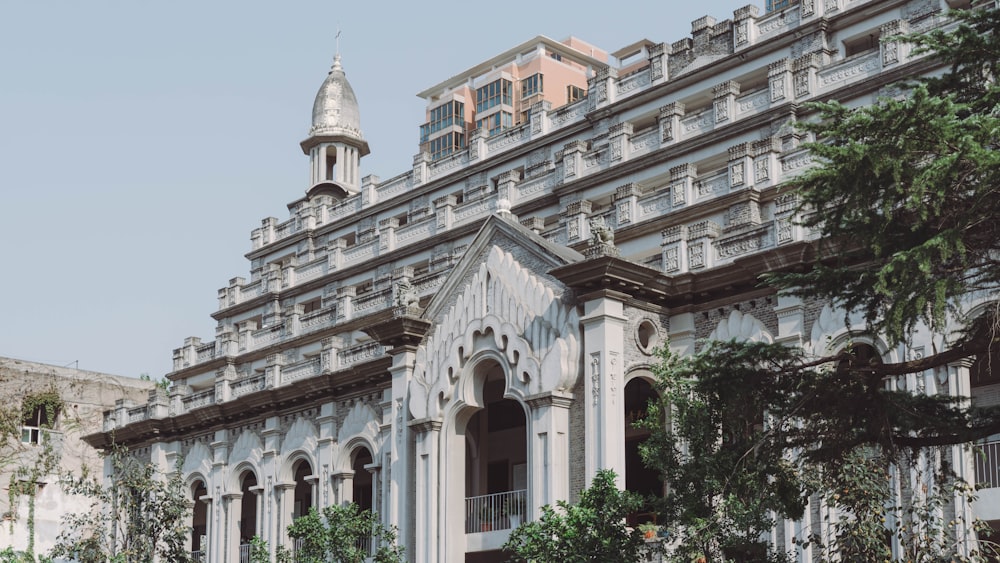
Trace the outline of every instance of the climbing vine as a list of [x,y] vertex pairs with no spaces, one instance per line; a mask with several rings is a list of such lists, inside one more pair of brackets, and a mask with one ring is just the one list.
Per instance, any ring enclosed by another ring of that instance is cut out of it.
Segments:
[[[38,437],[39,448],[35,456],[21,456],[22,464],[13,471],[10,477],[8,497],[10,510],[10,518],[9,523],[12,535],[17,515],[17,506],[21,498],[25,497],[28,502],[28,511],[26,525],[28,532],[26,556],[34,557],[35,537],[35,504],[38,487],[44,477],[51,474],[59,465],[59,453],[48,432],[41,432]],[[64,403],[59,393],[53,387],[46,390],[26,395],[21,401],[20,408],[7,408],[0,417],[0,439],[20,441],[23,423],[33,417],[37,411],[46,415],[39,422],[40,431],[53,429],[57,415],[64,409]]]

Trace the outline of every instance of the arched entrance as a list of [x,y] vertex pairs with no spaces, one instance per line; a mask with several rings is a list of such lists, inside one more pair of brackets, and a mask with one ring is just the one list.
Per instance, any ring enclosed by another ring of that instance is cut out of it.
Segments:
[[502,537],[496,536],[496,541],[504,540],[508,531],[523,522],[527,513],[528,473],[527,422],[525,409],[520,402],[505,397],[507,381],[503,368],[495,362],[488,362],[476,367],[476,396],[478,404],[463,409],[463,416],[456,419],[456,433],[463,438],[464,450],[462,469],[464,496],[464,533],[484,536],[471,543],[466,561],[479,561],[497,549],[489,534],[502,531]]
[[192,485],[192,496],[193,506],[191,532],[191,542],[190,546],[192,559],[196,561],[205,561],[207,548],[207,524],[208,520],[207,515],[208,507],[206,503],[201,500],[207,493],[207,488],[204,482],[200,479]]
[[[651,400],[658,400],[658,395],[648,380],[643,377],[633,377],[626,385],[624,391],[625,417],[625,489],[646,496],[663,497],[664,485],[659,471],[647,467],[641,459],[640,446],[650,435],[650,431],[637,423],[647,417],[647,409]],[[628,516],[629,525],[633,526],[654,520],[655,516],[652,510],[645,510]]]

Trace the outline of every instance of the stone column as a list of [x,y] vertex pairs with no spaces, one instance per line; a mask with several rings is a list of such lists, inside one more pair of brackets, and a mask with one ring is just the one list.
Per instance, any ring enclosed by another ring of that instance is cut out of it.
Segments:
[[334,504],[341,505],[349,504],[354,501],[353,496],[353,486],[354,472],[350,470],[334,471],[331,476],[331,482],[334,492]]
[[415,491],[409,463],[414,455],[409,437],[407,404],[408,384],[413,376],[417,348],[413,345],[394,346],[389,352],[392,356],[392,364],[389,370],[392,382],[391,389],[391,422],[390,435],[385,443],[389,461],[386,466],[387,480],[387,488],[384,493],[387,509],[384,521],[394,523],[403,535],[398,539],[408,553],[416,553],[414,526],[410,522],[410,510],[415,500]]
[[549,130],[549,121],[548,114],[552,107],[551,102],[544,100],[531,105],[529,118],[530,122],[530,134],[532,139],[547,134]]
[[[413,555],[413,563],[439,563],[439,534],[446,531],[440,528],[444,519],[439,508],[439,488],[442,484],[439,480],[439,446],[442,421],[435,419],[421,419],[412,421],[408,424],[416,434],[414,474],[411,479],[415,493],[415,519],[413,525],[415,536]],[[451,531],[464,538],[464,529]],[[456,546],[464,550],[464,545],[459,545],[456,541]]]
[[394,217],[379,220],[379,243],[378,247],[380,255],[393,251],[396,246],[395,231],[399,226],[399,220]]
[[617,473],[620,488],[624,488],[625,464],[625,449],[624,444],[625,422],[624,399],[623,395],[624,329],[627,319],[624,315],[624,296],[606,290],[583,302],[584,314],[580,321],[584,329],[585,393],[583,399],[585,407],[585,433],[590,440],[585,461],[586,482],[590,482],[599,470],[612,469]]
[[276,526],[277,524],[276,544],[284,546],[287,549],[293,549],[293,546],[287,533],[287,529],[293,521],[294,497],[294,489],[296,484],[293,482],[276,482],[274,487],[276,502]]
[[[319,510],[332,504],[331,493],[330,468],[333,462],[336,446],[336,403],[331,401],[321,405],[319,416],[315,419],[319,430],[317,444],[317,468],[314,468],[314,473],[319,475],[320,479],[317,484],[316,505]],[[324,354],[330,353],[325,350],[328,342],[324,341]]]
[[240,535],[242,508],[242,493],[238,492],[228,492],[223,495],[223,502],[225,507],[226,521],[226,539],[224,553],[224,561],[239,561],[239,546],[242,544]]
[[526,398],[530,411],[529,427],[528,476],[529,484],[527,506],[529,519],[537,519],[541,514],[540,510],[542,505],[553,505],[560,500],[569,500],[569,469],[570,457],[568,437],[569,433],[569,409],[573,401],[572,395],[561,393],[551,392],[536,395]]

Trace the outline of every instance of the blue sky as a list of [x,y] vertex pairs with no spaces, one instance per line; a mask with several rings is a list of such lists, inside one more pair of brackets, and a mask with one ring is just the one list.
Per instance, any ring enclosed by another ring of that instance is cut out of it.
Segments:
[[[507,15],[485,3],[451,2],[211,1],[1,0],[0,9],[0,248],[5,263],[0,270],[0,355],[123,375],[161,377],[170,371],[172,351],[188,336],[213,339],[217,289],[236,276],[248,277],[249,232],[265,217],[288,218],[286,204],[302,195],[308,186],[308,160],[297,146],[309,128],[313,98],[332,61],[339,27],[344,68],[360,102],[363,131],[373,153],[362,160],[362,173],[389,178],[410,169],[425,108],[415,93],[538,34],[560,39],[573,34],[610,52],[642,38],[669,43],[689,35],[691,22],[706,14],[724,20],[746,3],[726,0],[531,3]],[[624,7],[621,11],[602,12],[608,5]]]

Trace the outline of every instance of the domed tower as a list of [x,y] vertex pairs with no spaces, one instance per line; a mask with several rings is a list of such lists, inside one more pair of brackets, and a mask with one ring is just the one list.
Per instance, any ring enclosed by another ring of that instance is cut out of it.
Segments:
[[310,155],[311,176],[310,193],[319,188],[332,189],[342,197],[360,192],[359,158],[369,154],[370,149],[361,132],[359,108],[355,94],[348,81],[341,65],[341,58],[338,52],[328,75],[317,93],[314,103],[309,137],[300,144],[305,154]]

